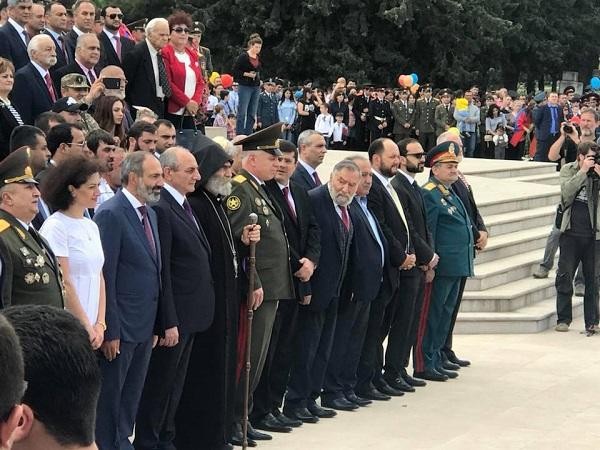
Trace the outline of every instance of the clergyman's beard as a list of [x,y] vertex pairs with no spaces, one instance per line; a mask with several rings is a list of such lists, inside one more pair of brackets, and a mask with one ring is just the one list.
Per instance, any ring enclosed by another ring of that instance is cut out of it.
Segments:
[[214,175],[210,177],[205,186],[206,190],[216,196],[221,196],[225,197],[230,195],[232,190],[232,186],[231,182],[229,178],[217,175]]

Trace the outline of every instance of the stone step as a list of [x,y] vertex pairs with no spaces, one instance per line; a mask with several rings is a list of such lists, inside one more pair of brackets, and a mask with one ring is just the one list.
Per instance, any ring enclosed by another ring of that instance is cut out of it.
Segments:
[[545,247],[547,238],[550,233],[551,227],[546,224],[540,227],[530,228],[523,228],[522,230],[507,234],[496,236],[492,235],[488,240],[488,244],[485,250],[477,255],[474,263],[480,264],[505,258],[525,252]]
[[488,216],[484,218],[487,229],[491,239],[493,237],[526,229],[538,227],[545,225],[551,228],[556,210],[556,205],[551,205],[538,208],[514,211]]
[[[482,164],[480,159],[480,164],[461,164],[461,171],[466,174],[479,176],[489,178],[508,178],[512,179],[525,176],[556,173],[556,163],[522,162],[524,161],[493,161],[487,160]],[[465,157],[465,161],[472,161]]]
[[555,272],[553,269],[547,278],[543,279],[537,279],[530,277],[519,280],[481,291],[465,291],[461,303],[461,312],[483,312],[487,313],[498,312],[507,312],[514,311],[525,306],[529,306],[555,295]]
[[550,185],[560,185],[560,181],[559,172],[555,172],[553,173],[546,173],[530,175],[518,177],[514,178],[514,181],[526,182],[531,183],[536,183]]
[[528,183],[518,183],[524,187],[522,193],[511,197],[488,199],[478,202],[478,209],[483,218],[494,215],[522,210],[529,210],[552,205],[556,207],[560,200],[560,186],[546,186],[544,192],[528,193],[527,189]]
[[[532,305],[521,308],[512,312],[506,312],[486,313],[482,312],[460,313],[458,316],[454,332],[457,334],[511,334],[534,333],[540,332],[555,326],[556,322],[556,304],[555,297],[552,297]],[[578,297],[573,297],[573,317],[577,317],[583,314],[583,299]],[[574,330],[570,332],[578,332],[578,330]]]
[[475,265],[475,275],[467,280],[465,291],[482,291],[515,281],[530,277],[537,268],[543,257],[544,248],[534,250],[525,252],[505,258],[504,258]]

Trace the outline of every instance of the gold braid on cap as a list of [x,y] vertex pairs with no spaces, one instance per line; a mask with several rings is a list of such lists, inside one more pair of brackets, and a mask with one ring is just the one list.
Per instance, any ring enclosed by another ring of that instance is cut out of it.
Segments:
[[[27,179],[34,179],[31,167],[28,164],[24,169],[24,174],[20,176],[7,179],[4,180],[4,184],[9,184],[18,182]],[[27,156],[27,161],[30,162],[31,156],[31,152],[29,147],[26,148]]]
[[258,146],[256,146],[257,151],[258,150],[275,149],[275,148],[279,149],[280,143],[280,139],[276,139],[274,143],[270,145]]

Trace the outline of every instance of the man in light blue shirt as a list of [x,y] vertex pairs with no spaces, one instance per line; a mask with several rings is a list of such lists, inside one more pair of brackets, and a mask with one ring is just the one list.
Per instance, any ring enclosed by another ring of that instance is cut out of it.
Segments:
[[471,91],[466,91],[464,97],[468,102],[468,108],[460,110],[455,107],[454,117],[457,121],[457,128],[461,131],[465,155],[467,157],[473,157],[474,155],[477,137],[477,125],[480,120],[480,110],[473,102],[473,96]]

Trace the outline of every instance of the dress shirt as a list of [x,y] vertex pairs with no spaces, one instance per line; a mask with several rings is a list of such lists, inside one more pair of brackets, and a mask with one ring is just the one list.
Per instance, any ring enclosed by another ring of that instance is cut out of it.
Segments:
[[9,17],[8,21],[18,33],[25,46],[29,45],[28,44],[25,37],[24,32],[27,33],[27,32],[24,27],[23,27],[16,22],[16,21]]
[[105,178],[100,178],[99,187],[100,194],[97,201],[96,209],[104,202],[109,199],[113,197],[115,194],[114,192],[108,183]]
[[416,182],[415,178],[414,178],[410,175],[404,171],[400,169],[399,172],[400,173],[408,180],[411,185],[415,183]]
[[306,170],[313,180],[314,182],[314,173],[316,173],[316,170],[309,165],[301,159],[299,157],[298,161]]
[[103,31],[109,39],[113,48],[118,55],[116,40],[116,39],[120,39],[120,36],[118,32],[117,33],[113,33],[109,31],[105,28],[103,28]]
[[182,208],[183,208],[183,204],[186,198],[184,195],[183,195],[173,187],[167,183],[164,183],[163,187],[168,191]]
[[141,223],[143,219],[143,217],[140,211],[139,212],[139,207],[144,206],[148,206],[143,204],[136,198],[125,188],[123,186],[122,191],[123,193],[134,209]]
[[[96,79],[97,79],[97,75],[93,67],[90,69],[84,66],[81,62],[76,59],[75,60],[75,61],[82,70],[84,74],[88,80],[91,86]],[[89,74],[90,70],[94,76],[94,80],[90,79]]]
[[288,194],[286,199],[288,203],[293,209],[294,212],[297,216],[295,203],[289,185],[289,181],[287,185],[284,185],[278,182],[277,183],[283,195],[283,189],[287,187],[288,189]]
[[82,36],[80,35],[85,34],[84,32],[77,27],[75,26],[73,26],[72,29],[77,35],[78,36]]
[[367,197],[357,197],[358,203],[366,217],[373,232],[379,245],[381,252],[381,263],[383,268],[385,261],[384,249],[379,232],[379,229],[376,222],[374,217],[368,208],[368,202]]
[[64,35],[63,34],[59,32],[55,32],[55,31],[47,27],[43,29],[55,39],[53,40],[59,41],[59,37],[63,37],[64,39]]
[[[395,190],[391,185],[391,181],[376,170],[372,168],[372,173],[380,180],[386,189],[386,190],[392,199],[398,210],[399,215],[400,215],[406,229],[409,244],[410,242],[410,233],[406,216],[404,209]],[[407,249],[408,252],[408,246]]]
[[160,84],[158,64],[158,52],[150,42],[147,38],[146,41],[149,51],[151,59],[156,89],[156,96],[159,98],[164,98],[164,93],[161,85]]
[[33,65],[40,74],[44,81],[48,73],[50,72],[44,68],[38,64],[38,63],[33,60],[31,60],[32,65]]

